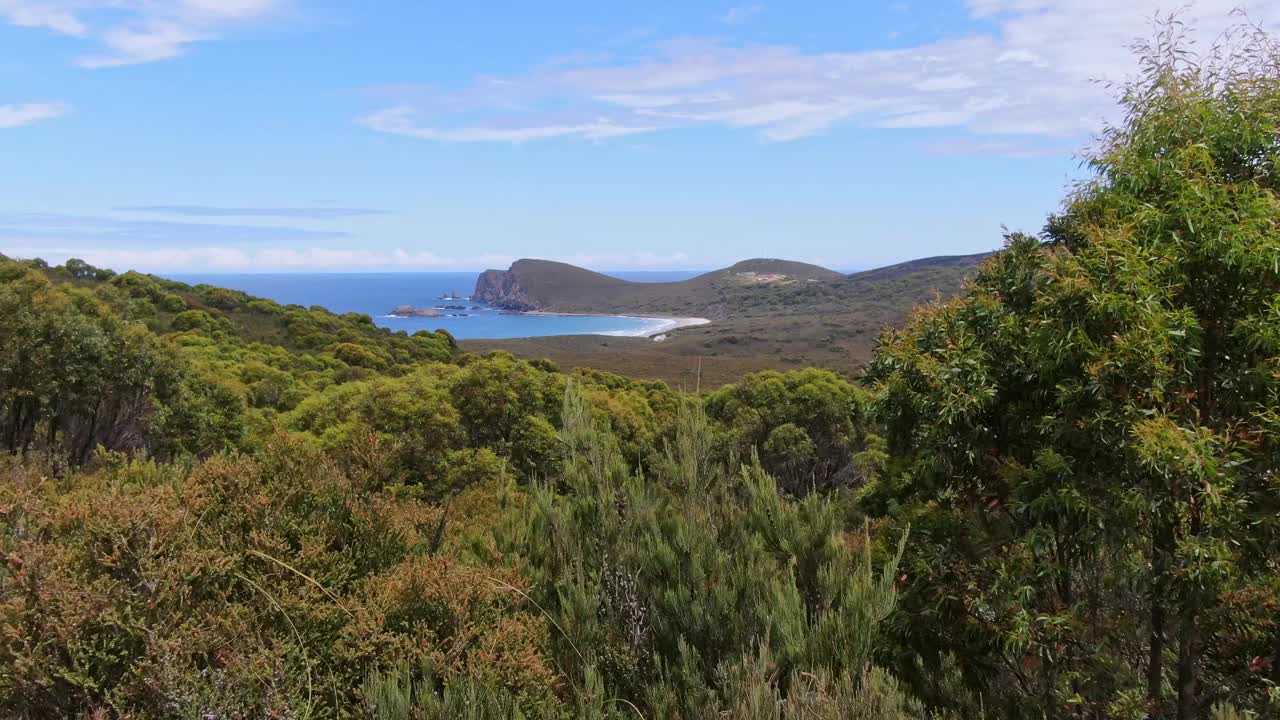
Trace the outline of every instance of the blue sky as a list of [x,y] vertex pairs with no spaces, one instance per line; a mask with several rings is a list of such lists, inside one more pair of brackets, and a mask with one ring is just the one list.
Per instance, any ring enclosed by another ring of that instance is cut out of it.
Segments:
[[[1073,0],[658,2],[313,2],[297,0],[0,0],[0,252],[152,271],[465,270],[504,266],[516,257],[549,257],[603,269],[711,267],[754,256],[787,257],[855,270],[928,255],[979,252],[999,246],[1002,225],[1036,232],[1081,170],[1074,156],[1115,109],[1099,80],[1122,80],[1133,68],[1127,44],[1148,32],[1158,3]],[[1184,13],[1207,42],[1227,24],[1238,0],[1203,0]],[[1280,1],[1248,3],[1253,21],[1280,19]]]

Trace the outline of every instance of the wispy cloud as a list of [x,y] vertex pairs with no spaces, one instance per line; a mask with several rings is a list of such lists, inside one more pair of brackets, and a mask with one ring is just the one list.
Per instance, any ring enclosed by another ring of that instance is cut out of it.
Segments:
[[974,155],[997,156],[1018,159],[1032,159],[1048,157],[1063,157],[1078,149],[1066,144],[1047,144],[1025,138],[1012,140],[962,138],[921,143],[919,147],[927,154],[943,156],[955,156]]
[[349,237],[349,233],[287,226],[226,224],[164,221],[144,221],[55,213],[0,213],[0,242],[14,244],[33,241],[74,243],[87,248],[108,247],[161,243],[170,246],[182,246],[256,244],[341,239]]
[[[407,87],[372,89],[371,94],[386,101],[357,121],[373,130],[440,142],[518,142],[572,138],[599,141],[620,136],[700,126],[750,129],[769,141],[786,141],[809,136],[843,123],[902,129],[949,129],[967,134],[1078,139],[1097,129],[1115,108],[1108,91],[1095,80],[1120,80],[1135,68],[1128,47],[1134,38],[1149,35],[1160,0],[1118,3],[1113,0],[969,0],[967,6],[975,30],[914,47],[814,53],[783,45],[741,45],[718,39],[685,39],[656,44],[646,53],[545,64],[518,76],[482,78],[459,88]],[[1199,39],[1210,40],[1239,19],[1230,16],[1240,0],[1200,0],[1189,14]],[[1254,0],[1249,17],[1265,25],[1280,20],[1280,0]]]
[[274,218],[306,220],[329,220],[365,216],[389,214],[386,210],[366,208],[336,207],[225,207],[201,205],[141,205],[116,207],[116,211],[127,212],[194,217],[241,217]]
[[415,109],[407,106],[399,106],[378,111],[359,118],[358,123],[372,130],[422,139],[461,143],[492,142],[524,143],[528,141],[567,137],[576,137],[595,140],[647,132],[655,129],[647,124],[620,125],[605,117],[587,118],[571,122],[557,124],[553,118],[546,118],[544,125],[501,127],[464,127],[452,129],[443,129],[416,126],[414,122]]
[[9,23],[20,27],[41,28],[69,36],[82,37],[88,35],[88,29],[77,15],[79,9],[72,3],[45,2],[44,0],[0,0],[0,16],[6,19]]
[[727,11],[720,19],[721,23],[732,25],[739,25],[747,23],[755,16],[764,10],[764,6],[761,2],[736,6]]
[[[250,248],[227,246],[146,248],[88,247],[69,245],[25,244],[17,240],[7,241],[0,236],[0,251],[12,257],[41,257],[51,262],[62,262],[71,257],[79,257],[94,265],[121,270],[130,269],[153,272],[167,272],[211,270],[220,272],[267,271],[464,271],[506,267],[516,260],[517,256],[495,253],[464,255],[439,254],[432,251],[403,249],[375,250],[356,248]],[[605,269],[671,268],[690,264],[685,253],[661,254],[643,252],[630,254],[578,254],[543,258]]]
[[646,251],[628,253],[575,253],[566,255],[544,256],[530,256],[537,259],[552,260],[595,269],[664,269],[691,265],[691,258],[686,252],[657,253]]
[[100,46],[99,51],[77,58],[76,63],[87,68],[100,68],[139,64],[174,58],[184,53],[192,44],[217,38],[231,27],[265,17],[279,9],[283,0],[171,0],[164,2],[149,0],[0,0],[0,19],[16,26],[42,29],[62,35],[94,41]]
[[69,112],[69,106],[63,103],[55,102],[39,102],[35,103],[0,105],[0,129],[7,129],[20,127],[60,117]]
[[[185,249],[163,248],[118,249],[114,248],[85,249],[61,248],[50,250],[26,248],[56,260],[75,256],[101,267],[158,272],[167,271],[211,270],[220,272],[305,271],[346,271],[376,270],[393,271],[479,269],[497,265],[506,266],[515,259],[504,255],[446,256],[427,251],[390,250],[381,251],[353,248],[275,248],[252,249],[218,246]],[[6,253],[16,256],[25,256],[20,247]]]

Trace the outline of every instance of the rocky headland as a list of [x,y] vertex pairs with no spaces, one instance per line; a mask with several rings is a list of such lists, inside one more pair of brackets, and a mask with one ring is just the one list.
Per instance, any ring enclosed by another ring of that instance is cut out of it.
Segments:
[[518,312],[525,312],[539,309],[529,299],[528,291],[522,286],[517,272],[514,268],[510,270],[486,270],[478,277],[476,286],[472,294],[472,299],[503,310]]

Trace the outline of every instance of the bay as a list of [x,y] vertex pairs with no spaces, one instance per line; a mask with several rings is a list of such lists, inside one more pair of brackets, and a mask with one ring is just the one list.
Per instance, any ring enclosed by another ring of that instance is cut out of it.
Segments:
[[[208,284],[237,290],[284,304],[324,307],[336,313],[353,312],[367,314],[380,326],[396,331],[447,330],[459,339],[494,339],[576,334],[647,335],[661,330],[665,325],[660,319],[616,316],[532,315],[508,313],[467,300],[443,300],[442,296],[455,294],[464,299],[472,293],[478,276],[476,272],[406,273],[312,273],[170,274],[170,278],[189,284]],[[695,271],[634,271],[609,273],[615,277],[640,282],[667,282],[687,279],[699,273]],[[451,316],[423,318],[397,318],[387,316],[390,311],[400,305],[427,307],[458,305],[466,308],[439,310]]]

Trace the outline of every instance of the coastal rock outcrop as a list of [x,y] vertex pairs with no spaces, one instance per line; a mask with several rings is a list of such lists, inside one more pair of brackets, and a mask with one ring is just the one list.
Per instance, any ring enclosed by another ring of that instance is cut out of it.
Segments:
[[530,300],[528,292],[521,284],[517,273],[513,270],[496,270],[490,269],[480,274],[471,298],[503,310],[522,312],[539,309]]
[[411,305],[400,305],[388,314],[393,317],[407,318],[440,317],[441,313],[437,310],[433,308],[428,308],[418,307]]

